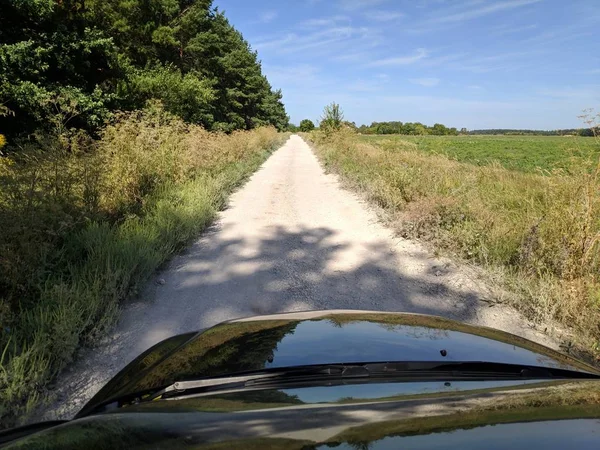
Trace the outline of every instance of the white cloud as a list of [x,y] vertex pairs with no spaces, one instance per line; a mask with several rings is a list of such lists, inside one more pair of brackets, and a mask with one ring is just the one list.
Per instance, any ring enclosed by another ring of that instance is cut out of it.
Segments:
[[556,88],[543,88],[538,90],[537,94],[541,96],[559,99],[580,100],[589,100],[590,102],[597,101],[600,97],[599,91],[600,85],[586,85],[588,86],[573,87],[569,86]]
[[311,57],[329,57],[334,58],[342,55],[356,53],[379,44],[380,40],[379,32],[366,27],[345,26],[341,25],[308,29],[282,35],[277,35],[257,41],[254,46],[259,52],[272,52],[280,54],[292,54],[309,51]]
[[282,37],[278,37],[268,40],[259,41],[255,46],[259,49],[273,48],[281,50],[284,52],[292,52],[296,50],[328,45],[332,41],[337,41],[350,38],[358,30],[351,27],[336,27],[317,31],[307,34],[301,34],[291,33]]
[[450,54],[442,56],[438,56],[429,58],[420,64],[425,67],[430,67],[444,65],[463,59],[468,56],[468,53],[458,53],[456,54]]
[[340,15],[336,16],[323,18],[318,18],[306,20],[300,23],[299,26],[303,28],[309,28],[326,27],[335,26],[341,22],[349,23],[351,19],[347,16]]
[[420,85],[426,87],[434,87],[440,84],[440,78],[418,78],[416,79],[408,79],[411,83]]
[[387,96],[377,99],[381,102],[386,102],[398,105],[419,105],[419,109],[429,111],[452,111],[453,108],[462,108],[467,107],[474,111],[483,108],[493,108],[510,110],[521,106],[530,105],[525,100],[521,101],[497,101],[471,100],[462,98],[450,97],[426,96],[399,95],[397,96]]
[[365,17],[369,20],[380,22],[388,22],[397,20],[404,17],[404,13],[390,11],[380,10],[376,10],[365,13]]
[[275,11],[266,11],[261,14],[259,19],[260,23],[269,23],[276,19],[278,17],[278,13]]
[[539,26],[535,24],[529,24],[531,25],[517,26],[508,26],[496,27],[493,31],[494,35],[501,36],[511,34],[517,34],[536,29]]
[[486,6],[471,8],[463,8],[463,10],[453,13],[446,12],[430,19],[425,22],[429,24],[440,24],[461,22],[492,14],[498,12],[517,8],[541,2],[542,0],[510,0],[506,1],[500,1],[489,4],[485,4],[481,2],[477,2],[475,5],[481,4]]
[[364,51],[350,51],[338,54],[332,57],[332,61],[338,62],[351,63],[363,63],[370,59],[371,55],[368,51]]
[[380,90],[380,86],[377,84],[370,81],[359,80],[354,82],[347,85],[346,88],[347,90],[357,92],[376,92]]
[[548,53],[552,50],[548,50],[534,51],[529,50],[525,51],[520,51],[494,54],[489,56],[465,58],[456,60],[445,66],[448,69],[466,71],[474,73],[486,73],[500,71],[513,71],[518,69],[522,69],[533,64],[533,56],[540,56]]
[[264,72],[273,86],[304,87],[309,86],[314,88],[324,84],[324,80],[320,71],[320,69],[313,65],[307,64],[299,64],[297,65],[273,66],[266,66],[262,68]]
[[368,66],[375,67],[391,66],[404,65],[408,65],[413,64],[425,58],[429,55],[429,50],[422,48],[416,50],[414,55],[407,56],[393,57],[376,60],[368,64]]
[[362,9],[367,8],[373,8],[373,7],[387,2],[389,0],[338,0],[340,6],[344,9],[349,11],[353,11]]

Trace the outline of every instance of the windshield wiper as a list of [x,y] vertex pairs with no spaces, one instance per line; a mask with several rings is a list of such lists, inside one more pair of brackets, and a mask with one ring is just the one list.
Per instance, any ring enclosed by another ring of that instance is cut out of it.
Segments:
[[323,383],[332,384],[337,383],[381,381],[386,382],[445,381],[547,380],[600,379],[598,375],[565,369],[498,363],[474,362],[386,362],[379,363],[337,364],[291,367],[276,369],[269,369],[258,372],[244,373],[223,377],[214,377],[176,382],[151,396],[148,400],[174,398],[183,396],[222,391],[254,389],[299,387]]

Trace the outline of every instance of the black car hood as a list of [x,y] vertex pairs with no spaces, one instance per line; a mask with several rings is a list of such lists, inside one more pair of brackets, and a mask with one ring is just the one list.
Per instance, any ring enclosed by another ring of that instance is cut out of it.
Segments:
[[[386,443],[385,439],[471,429],[489,425],[544,421],[568,420],[572,429],[593,431],[595,422],[588,419],[600,417],[600,381],[535,380],[519,381],[425,381],[366,383],[347,382],[300,388],[271,388],[247,392],[213,393],[181,399],[138,402],[146,396],[175,382],[294,366],[394,361],[491,362],[573,370],[581,374],[600,375],[596,369],[568,356],[522,338],[489,328],[476,327],[442,318],[423,315],[353,311],[328,311],[258,317],[227,322],[200,333],[192,333],[167,339],[141,355],[114,378],[81,410],[76,421],[40,433],[46,440],[60,432],[68,436],[86,436],[88,448],[94,448],[93,442],[112,445],[116,448],[134,447],[169,448],[189,445],[195,448],[223,448],[228,446],[305,448],[325,444],[332,446],[361,443]],[[559,426],[536,427],[530,424],[520,430],[521,436],[551,435]],[[472,431],[456,441],[456,446],[478,437]],[[589,437],[582,430],[579,438]]]
[[575,359],[523,338],[490,328],[472,326],[444,318],[426,315],[352,311],[329,311],[296,313],[257,317],[225,322],[203,332],[176,336],[156,345],[136,359],[107,384],[82,410],[78,416],[83,417],[99,405],[121,397],[161,388],[176,382],[204,377],[228,375],[266,369],[323,364],[395,361],[479,361],[529,365],[541,367],[560,368],[596,373],[595,369]]

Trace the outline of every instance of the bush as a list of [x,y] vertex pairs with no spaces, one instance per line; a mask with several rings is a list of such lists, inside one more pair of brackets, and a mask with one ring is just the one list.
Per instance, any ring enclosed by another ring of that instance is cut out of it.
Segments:
[[321,119],[319,127],[325,132],[336,131],[340,130],[344,122],[344,115],[341,109],[339,104],[334,102],[324,108],[323,115]]
[[300,122],[300,124],[299,128],[301,132],[309,132],[314,131],[315,127],[314,123],[310,120],[309,119],[305,119]]
[[216,95],[211,81],[194,72],[183,74],[176,68],[172,66],[158,66],[153,69],[139,70],[134,71],[127,86],[128,96],[134,105],[144,105],[147,100],[154,99],[161,100],[166,110],[178,116],[187,122],[199,124],[210,130],[214,122],[214,109],[213,105]]
[[77,348],[84,344],[91,344],[108,330],[116,318],[120,301],[134,294],[157,267],[207,226],[235,187],[255,170],[282,138],[273,127],[228,135],[208,132],[197,126],[188,125],[154,105],[151,110],[120,115],[119,121],[107,128],[99,142],[87,141],[79,135],[30,142],[24,150],[2,161],[0,168],[0,294],[0,326],[3,332],[0,338],[0,413],[3,425],[8,426],[32,408],[44,395],[45,387],[72,358]]

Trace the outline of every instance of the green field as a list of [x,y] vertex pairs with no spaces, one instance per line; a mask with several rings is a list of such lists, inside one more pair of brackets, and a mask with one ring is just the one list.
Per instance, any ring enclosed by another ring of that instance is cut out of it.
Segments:
[[586,159],[600,152],[595,138],[568,136],[564,137],[556,136],[409,136],[387,135],[365,135],[360,138],[369,143],[397,145],[399,140],[414,143],[417,149],[428,153],[445,155],[457,161],[480,165],[486,165],[496,162],[509,169],[527,172],[544,171],[550,171],[554,169],[563,169],[568,170],[579,164],[582,158]]

